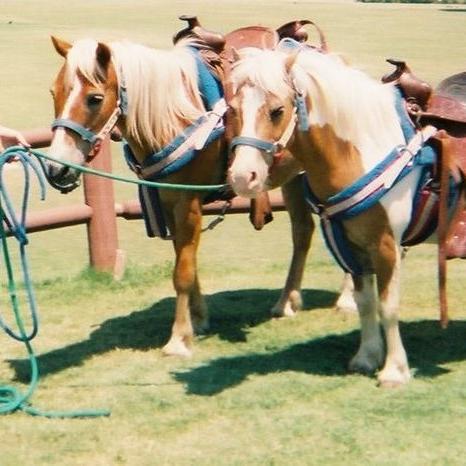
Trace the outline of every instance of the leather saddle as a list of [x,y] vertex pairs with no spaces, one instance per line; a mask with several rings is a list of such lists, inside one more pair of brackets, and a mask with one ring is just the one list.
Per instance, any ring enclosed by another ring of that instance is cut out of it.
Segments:
[[390,59],[386,61],[396,66],[395,71],[382,77],[382,83],[396,83],[402,90],[407,100],[408,110],[412,116],[416,119],[416,123],[433,124],[440,129],[444,129],[450,133],[457,134],[461,137],[466,136],[466,72],[455,74],[443,80],[435,90],[426,82],[416,76],[404,61]]
[[[451,76],[445,79],[434,89],[426,82],[416,77],[405,62],[391,59],[386,61],[396,66],[395,71],[382,77],[382,81],[386,83],[392,82],[398,85],[402,90],[406,98],[407,108],[415,125],[419,126],[432,125],[440,130],[435,142],[439,156],[437,164],[434,171],[437,175],[440,188],[440,196],[438,220],[439,264],[439,288],[441,315],[441,322],[444,327],[448,323],[446,292],[446,260],[456,258],[466,258],[466,71]],[[458,183],[460,191],[457,204],[453,213],[448,212],[448,202],[451,176]]]
[[[323,32],[317,25],[309,20],[298,20],[289,22],[276,29],[260,26],[250,26],[234,30],[225,35],[210,31],[202,27],[196,16],[183,15],[178,18],[187,22],[187,26],[174,35],[173,40],[175,44],[181,40],[187,38],[191,39],[200,53],[204,61],[209,68],[219,79],[223,84],[226,100],[230,96],[230,89],[228,81],[228,77],[235,50],[239,50],[245,47],[253,47],[265,49],[272,49],[285,37],[291,38],[299,42],[306,42],[309,36],[305,28],[308,24],[314,26],[319,36],[319,45],[310,45],[326,53],[327,45]],[[272,210],[268,193],[264,192],[258,194],[256,198],[252,199],[249,218],[255,229],[261,230],[263,226],[273,220]]]

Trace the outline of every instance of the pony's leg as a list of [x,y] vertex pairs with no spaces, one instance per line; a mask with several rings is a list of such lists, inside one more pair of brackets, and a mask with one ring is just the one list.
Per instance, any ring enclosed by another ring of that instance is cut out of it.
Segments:
[[350,312],[352,313],[357,311],[357,305],[354,296],[354,285],[352,277],[349,273],[345,273],[342,282],[340,294],[336,302],[336,310],[343,312]]
[[305,200],[303,190],[303,185],[301,177],[295,177],[287,183],[282,186],[282,191],[284,202],[290,218],[292,232],[293,252],[286,282],[279,299],[272,309],[271,313],[273,317],[278,317],[293,316],[296,312],[302,308],[301,286],[307,255],[310,247],[312,235],[315,228],[310,209]]
[[204,297],[201,292],[199,280],[198,275],[196,270],[195,282],[194,280],[193,288],[190,294],[189,305],[192,318],[193,327],[196,334],[202,334],[206,332],[209,328],[208,308]]
[[398,386],[407,383],[411,377],[406,352],[403,345],[399,329],[398,314],[400,295],[399,291],[400,287],[400,274],[401,256],[398,248],[393,246],[396,252],[395,257],[395,262],[391,268],[387,270],[386,263],[388,262],[382,253],[376,265],[379,295],[380,299],[379,310],[381,321],[385,334],[387,353],[384,366],[378,375],[378,381],[381,386],[392,387]]
[[184,199],[177,203],[174,210],[175,236],[174,243],[176,255],[176,260],[173,275],[173,281],[176,294],[176,300],[175,319],[170,340],[162,349],[163,353],[167,355],[192,356],[193,328],[190,311],[190,301],[198,305],[200,292],[196,268],[196,256],[200,238],[202,215],[200,202],[197,197]]
[[351,371],[369,374],[373,373],[382,365],[384,353],[383,341],[380,328],[377,317],[377,297],[375,287],[375,277],[372,275],[353,276],[355,288],[354,296],[360,316],[361,332],[360,346],[356,354],[350,362],[349,367]]

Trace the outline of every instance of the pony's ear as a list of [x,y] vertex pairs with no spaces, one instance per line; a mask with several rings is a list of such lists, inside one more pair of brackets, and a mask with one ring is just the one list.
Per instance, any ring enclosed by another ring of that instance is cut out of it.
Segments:
[[241,59],[240,55],[238,51],[235,47],[231,47],[231,62],[234,63],[240,60]]
[[53,42],[54,47],[58,54],[65,58],[66,58],[67,54],[69,50],[72,46],[71,44],[65,41],[54,36],[51,36],[52,44]]
[[285,69],[287,74],[289,74],[291,70],[291,69],[295,63],[300,50],[299,49],[295,51],[294,51],[288,55],[287,56],[285,60]]
[[107,70],[107,68],[111,60],[111,50],[106,44],[99,42],[96,51],[96,58],[98,63],[102,68],[103,70]]

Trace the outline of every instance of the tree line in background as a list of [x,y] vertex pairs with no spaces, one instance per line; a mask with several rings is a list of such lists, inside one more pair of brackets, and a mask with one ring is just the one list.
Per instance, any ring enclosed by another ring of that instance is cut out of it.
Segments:
[[433,3],[440,4],[466,4],[466,0],[357,0],[357,1],[365,3],[412,3],[421,4],[421,3],[425,4],[429,3],[429,4]]

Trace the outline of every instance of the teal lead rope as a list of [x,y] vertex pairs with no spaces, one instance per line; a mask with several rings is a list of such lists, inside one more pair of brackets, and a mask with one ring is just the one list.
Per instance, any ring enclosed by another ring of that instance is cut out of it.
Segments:
[[[0,414],[8,414],[20,410],[32,415],[54,418],[68,418],[110,416],[110,412],[106,410],[87,410],[60,412],[56,411],[41,411],[31,406],[29,400],[33,394],[39,382],[39,370],[36,356],[30,342],[38,332],[38,325],[37,308],[29,271],[25,247],[28,243],[25,225],[25,219],[29,194],[30,174],[31,169],[39,181],[41,192],[41,200],[45,199],[45,183],[44,179],[45,165],[44,160],[50,160],[86,173],[100,176],[118,181],[163,189],[210,191],[215,191],[226,188],[225,184],[211,185],[195,185],[162,183],[128,178],[63,161],[37,151],[18,146],[14,146],[5,150],[0,156],[0,244],[7,274],[8,292],[17,328],[17,332],[8,326],[0,313],[0,327],[11,337],[23,343],[26,347],[31,369],[31,378],[29,387],[24,394],[12,386],[0,386]],[[7,243],[5,225],[18,242],[25,289],[30,312],[30,317],[32,328],[30,332],[26,332],[20,309],[16,283],[15,284],[13,269]],[[3,167],[13,159],[22,164],[25,178],[24,191],[20,215],[18,219],[3,181]]]
[[[41,200],[45,199],[45,181],[38,162],[22,147],[12,147],[0,154],[0,245],[5,266],[7,279],[7,290],[13,312],[17,330],[13,330],[0,315],[0,327],[11,337],[25,344],[30,364],[31,374],[29,386],[25,393],[20,392],[16,387],[8,385],[0,385],[0,414],[8,414],[20,410],[32,415],[53,418],[97,417],[110,415],[109,410],[82,410],[61,412],[57,411],[43,411],[32,407],[29,401],[38,385],[39,379],[39,372],[37,359],[30,341],[37,335],[38,327],[37,307],[30,276],[25,247],[28,243],[25,226],[25,219],[29,195],[31,169],[38,178],[41,192]],[[32,329],[29,333],[26,331],[19,303],[18,288],[15,281],[14,273],[6,236],[5,224],[19,245],[20,264],[22,269],[24,285],[29,308]],[[25,179],[23,196],[19,218],[14,210],[12,202],[6,189],[3,177],[3,167],[13,158],[22,165]]]
[[121,182],[163,189],[197,191],[215,191],[227,188],[228,185],[224,184],[202,185],[180,184],[173,183],[155,182],[141,179],[129,178],[98,170],[89,167],[83,166],[59,159],[35,150],[30,149],[26,149],[20,146],[13,146],[4,151],[2,155],[9,156],[29,155],[36,156],[45,171],[44,160],[56,162],[84,173],[95,175]]

